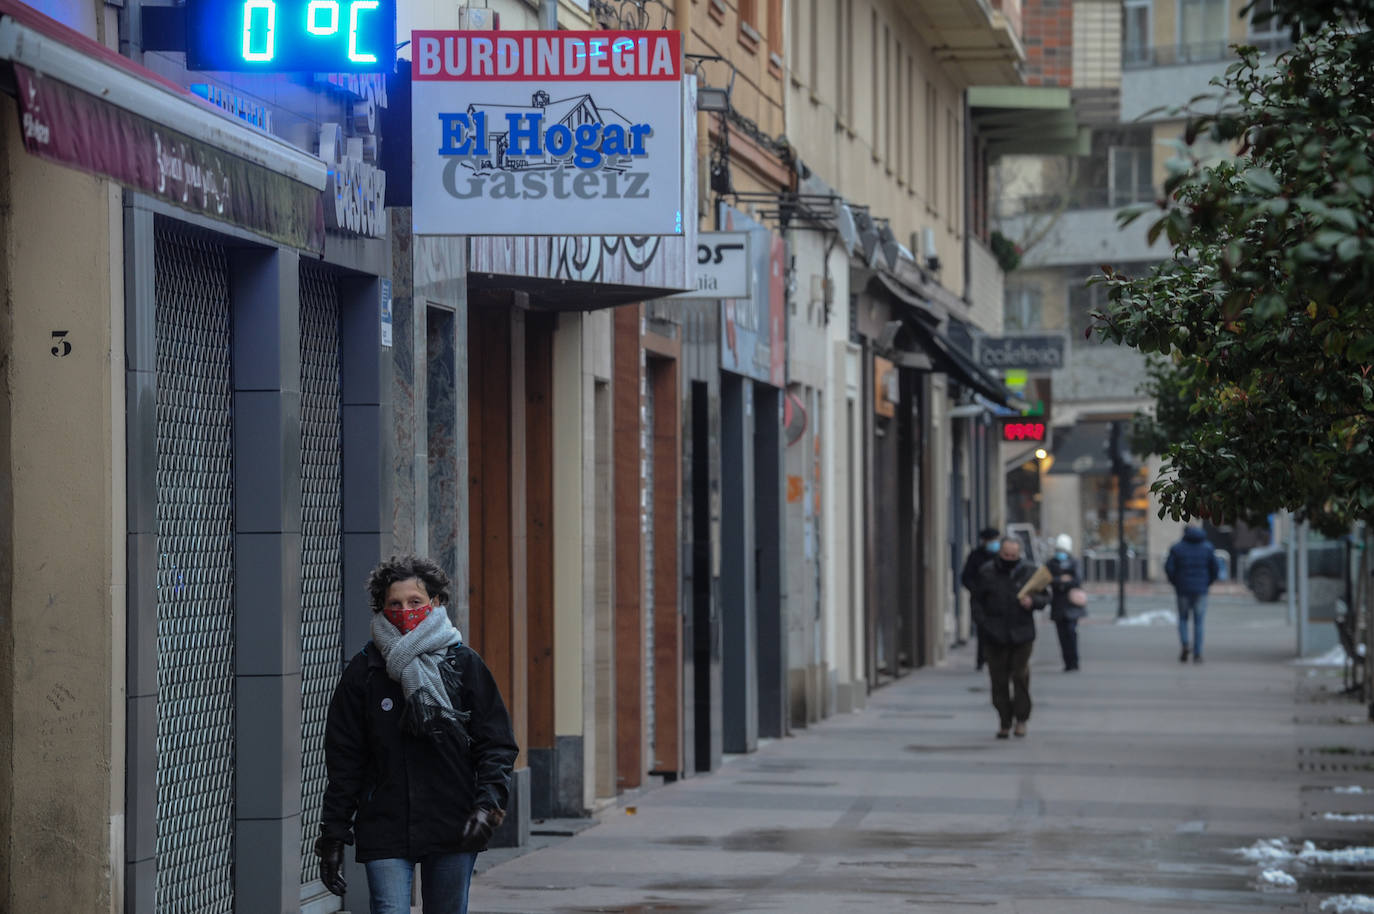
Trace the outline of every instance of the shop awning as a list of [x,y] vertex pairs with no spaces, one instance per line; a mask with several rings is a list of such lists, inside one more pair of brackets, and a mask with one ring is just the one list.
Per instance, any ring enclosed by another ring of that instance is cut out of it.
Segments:
[[969,114],[980,137],[986,141],[989,158],[995,158],[1008,154],[1043,155],[1086,155],[1090,153],[1091,131],[1079,124],[1069,89],[1049,86],[981,86],[968,89]]
[[922,346],[930,357],[935,370],[940,371],[998,405],[1005,407],[1008,403],[1008,392],[1002,383],[982,369],[936,328],[919,321],[911,321],[910,325],[914,327]]
[[891,276],[881,272],[875,272],[869,282],[869,288],[877,294],[887,293],[893,304],[893,313],[901,318],[908,332],[893,335],[889,343],[891,351],[883,354],[899,365],[920,370],[932,370],[945,374],[1001,406],[1008,404],[1008,392],[999,380],[990,375],[939,330],[940,317],[919,294]]
[[941,316],[932,309],[928,301],[917,292],[889,275],[881,272],[873,273],[872,284],[876,284],[876,291],[887,294],[909,309],[911,316],[933,326],[940,322]]
[[321,253],[324,242],[324,200],[327,171],[325,162],[202,101],[188,91],[93,40],[15,0],[0,0],[0,60],[12,64],[24,145],[30,154],[104,177],[191,212],[232,224],[302,249]]

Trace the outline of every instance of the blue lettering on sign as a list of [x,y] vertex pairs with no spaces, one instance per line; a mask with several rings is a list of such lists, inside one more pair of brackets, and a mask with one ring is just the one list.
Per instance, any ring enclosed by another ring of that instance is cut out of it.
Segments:
[[382,72],[391,70],[395,61],[396,29],[395,0],[186,0],[188,68],[193,70],[351,72]]
[[489,133],[488,112],[477,110],[470,112],[442,112],[437,115],[441,125],[441,144],[437,154],[444,156],[489,156],[493,145],[498,147],[507,169],[528,167],[530,163],[521,157],[545,157],[555,160],[570,159],[575,167],[585,170],[600,169],[607,159],[647,156],[646,140],[654,134],[650,124],[622,124],[582,123],[574,127],[559,123],[546,125],[543,113],[505,113],[505,131],[493,138]]

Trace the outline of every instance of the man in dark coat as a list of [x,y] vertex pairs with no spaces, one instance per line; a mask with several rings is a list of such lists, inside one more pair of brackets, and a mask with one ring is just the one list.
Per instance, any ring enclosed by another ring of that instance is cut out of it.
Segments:
[[405,556],[388,560],[373,571],[367,584],[373,608],[372,639],[348,664],[332,696],[325,731],[327,782],[322,806],[321,833],[314,845],[326,889],[343,897],[347,887],[341,873],[344,844],[356,844],[356,859],[366,867],[372,914],[409,914],[415,864],[421,863],[423,914],[465,914],[475,861],[504,817],[517,747],[508,713],[489,669],[452,626],[445,611],[450,579],[430,560]]
[[979,570],[996,556],[1000,545],[1000,530],[989,527],[979,531],[979,543],[967,556],[961,574],[961,583],[969,591],[972,626],[976,644],[976,670],[981,670],[985,662],[985,657],[981,639],[978,634],[980,613],[976,598],[976,592]]
[[998,713],[1000,724],[997,737],[1005,740],[1012,732],[1023,738],[1032,708],[1029,664],[1036,632],[1033,610],[1042,608],[1048,603],[1048,594],[1044,588],[1023,597],[1017,595],[1036,571],[1036,565],[1021,558],[1020,540],[1009,537],[1002,540],[996,557],[979,568],[976,593],[981,612],[980,633],[990,677],[993,704]]
[[1203,634],[1208,590],[1219,575],[1219,565],[1214,548],[1200,527],[1190,526],[1185,529],[1182,539],[1171,547],[1165,565],[1165,572],[1176,593],[1178,612],[1178,627],[1181,646],[1180,662],[1188,662],[1190,654],[1188,623],[1190,615],[1193,621],[1192,658],[1195,663],[1203,662]]

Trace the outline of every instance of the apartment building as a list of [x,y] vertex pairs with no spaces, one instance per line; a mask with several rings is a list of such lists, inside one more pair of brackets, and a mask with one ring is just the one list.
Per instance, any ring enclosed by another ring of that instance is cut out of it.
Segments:
[[[1073,20],[1074,64],[1069,83],[1088,133],[1086,148],[1071,156],[1008,156],[995,171],[995,221],[1000,232],[1023,249],[1020,267],[1007,277],[1004,320],[1008,329],[1028,333],[1063,332],[1067,339],[1065,367],[1052,373],[1053,411],[1049,459],[1036,461],[1024,453],[1007,454],[1010,517],[1035,526],[1044,535],[1071,534],[1090,574],[1114,576],[1118,537],[1117,489],[1104,448],[1110,424],[1151,405],[1141,394],[1145,363],[1140,354],[1098,341],[1090,332],[1092,311],[1103,303],[1101,288],[1084,285],[1105,263],[1129,273],[1147,270],[1169,252],[1165,240],[1147,241],[1148,217],[1119,229],[1116,215],[1124,207],[1156,200],[1165,178],[1167,161],[1177,154],[1186,120],[1177,112],[1195,96],[1215,90],[1208,85],[1234,60],[1234,44],[1252,44],[1272,53],[1287,46],[1289,36],[1242,16],[1243,0],[1136,0],[1107,4],[1082,1],[1064,5]],[[1147,462],[1127,495],[1125,529],[1131,556],[1130,576],[1160,576],[1163,557],[1178,535],[1177,525],[1159,520],[1147,486],[1158,466]],[[1224,152],[1200,139],[1190,153],[1203,158]]]
[[914,667],[936,661],[959,635],[959,600],[951,566],[966,544],[970,527],[1000,521],[1000,480],[987,405],[1006,399],[1000,383],[973,363],[969,345],[973,333],[999,329],[1000,269],[987,248],[980,208],[986,158],[974,155],[976,131],[965,96],[972,85],[1020,85],[1024,60],[1020,4],[959,2],[916,4],[868,0],[824,2],[794,2],[788,24],[786,125],[799,181],[785,227],[792,256],[789,390],[812,407],[819,442],[792,463],[819,519],[819,612],[793,614],[794,647],[805,654],[792,665],[792,719],[798,724],[861,704],[868,690]]

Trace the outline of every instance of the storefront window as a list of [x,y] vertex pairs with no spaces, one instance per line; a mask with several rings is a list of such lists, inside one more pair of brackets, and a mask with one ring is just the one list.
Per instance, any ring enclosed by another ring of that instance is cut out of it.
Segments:
[[[1115,556],[1119,545],[1117,478],[1110,475],[1086,475],[1081,477],[1081,504],[1083,515],[1083,547],[1086,555]],[[1125,539],[1129,550],[1137,557],[1148,555],[1149,470],[1142,467],[1131,480],[1125,511]]]

